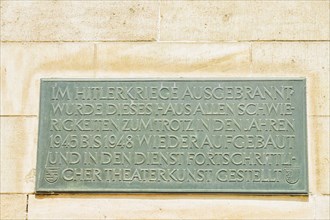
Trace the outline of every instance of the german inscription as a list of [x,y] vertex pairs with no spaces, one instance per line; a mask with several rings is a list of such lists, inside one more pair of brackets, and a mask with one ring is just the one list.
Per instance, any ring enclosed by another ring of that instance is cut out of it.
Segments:
[[41,192],[237,192],[264,193],[308,193],[306,130],[306,103],[305,80],[300,79],[280,80],[131,80],[50,80],[46,79],[41,81],[40,115],[36,191]]

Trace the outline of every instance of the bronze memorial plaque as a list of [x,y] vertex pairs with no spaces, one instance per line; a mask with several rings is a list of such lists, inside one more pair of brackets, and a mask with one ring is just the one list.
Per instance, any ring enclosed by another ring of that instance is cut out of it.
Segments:
[[306,112],[306,79],[254,79],[248,80],[236,79],[142,80],[46,79],[41,80],[36,191],[40,193],[65,192],[218,192],[307,194],[308,190]]

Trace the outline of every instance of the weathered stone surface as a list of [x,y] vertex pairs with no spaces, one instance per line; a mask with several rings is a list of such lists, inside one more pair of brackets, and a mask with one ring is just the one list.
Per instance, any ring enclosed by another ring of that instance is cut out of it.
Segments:
[[1,48],[1,115],[38,115],[40,78],[67,77],[65,78],[90,78],[94,77],[93,67],[94,69],[94,45],[85,43],[2,43]]
[[161,12],[160,39],[164,41],[193,41],[248,40],[329,40],[329,3],[326,1],[234,1],[230,2],[226,1],[163,1],[160,8]]
[[330,194],[330,161],[329,163],[330,154],[329,150],[330,142],[329,144],[330,136],[329,138],[330,132],[329,125],[330,117],[309,117],[309,134],[310,139],[309,143],[309,147],[311,167],[310,171],[311,177],[312,185],[315,184],[315,187],[311,187],[312,193]]
[[0,194],[0,219],[5,220],[5,219],[9,220],[20,219],[18,220],[26,219],[26,214],[27,196],[23,194]]
[[31,196],[29,200],[29,210],[28,219],[70,219],[74,218],[79,219],[257,219],[313,219],[314,213],[314,201],[312,198],[298,197],[297,198],[276,196],[271,197],[259,196],[246,196],[206,195],[202,194],[192,195],[169,194],[159,195],[127,195],[103,195],[90,197],[82,195],[74,195],[74,199],[71,195],[51,196]]
[[157,33],[157,29],[159,5],[158,1],[105,1],[96,3],[88,1],[5,1],[2,2],[1,37],[1,41],[119,41],[152,40],[156,38]]
[[[308,41],[329,40],[329,1],[150,1],[120,2],[106,1],[102,2],[50,1],[1,1],[1,41],[72,41],[72,43],[1,43],[1,115],[38,115],[39,79],[45,77],[90,78],[94,77],[117,78],[133,77],[137,78],[206,77],[306,77],[308,85],[308,124],[310,191],[309,197],[216,195],[180,195],[176,194],[160,195],[111,195],[97,196],[70,194],[58,197],[46,196],[37,198],[30,194],[29,219],[97,218],[146,219],[194,219],[329,219],[329,64],[329,42],[306,42]],[[9,118],[9,123],[1,116],[1,191],[12,192],[20,191],[33,192],[34,172],[30,173],[24,166],[31,167],[31,160],[35,160],[36,152],[25,155],[31,146],[36,147],[36,134],[37,118]],[[1,219],[25,219],[26,204],[26,195],[1,194]],[[118,43],[118,41],[147,41],[159,39],[168,43]],[[248,42],[227,44],[209,43],[213,41],[241,41]],[[178,44],[169,41],[204,41],[203,44],[184,43]],[[284,40],[289,42],[258,42],[258,40]],[[81,44],[75,41],[91,41],[96,43]],[[24,179],[26,175],[29,183],[25,184]],[[8,176],[4,180],[3,169]],[[103,43],[109,40],[117,43]],[[161,25],[157,31],[157,21]],[[161,15],[159,20],[159,3]]]
[[326,196],[316,196],[315,199],[315,214],[314,219],[318,220],[323,219],[329,219],[330,217],[330,213],[329,209],[330,205],[330,196],[328,195]]
[[278,42],[274,43],[252,43],[252,74],[260,76],[285,77],[292,76],[307,77],[307,91],[308,115],[329,115],[330,98],[329,96],[330,92],[329,87],[330,82],[329,77],[330,66],[329,59],[330,59],[329,54],[330,47],[329,43],[323,42],[316,42],[312,43],[302,42],[291,42],[281,43]]
[[208,44],[180,43],[163,43],[159,44],[149,43],[100,43],[96,45],[97,47],[97,59],[96,66],[97,70],[96,77],[146,77],[150,78],[157,77],[189,77],[208,77],[243,76],[250,71],[250,43],[230,43]]
[[1,183],[0,185],[1,193],[29,193],[34,192],[35,175],[37,136],[37,117],[1,117],[1,169]]

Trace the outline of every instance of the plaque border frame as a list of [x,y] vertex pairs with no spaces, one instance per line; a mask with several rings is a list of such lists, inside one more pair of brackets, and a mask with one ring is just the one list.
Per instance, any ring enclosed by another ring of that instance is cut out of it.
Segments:
[[[208,194],[212,193],[221,194],[231,194],[254,195],[308,195],[309,191],[309,156],[308,135],[307,94],[307,77],[251,77],[247,78],[237,77],[182,77],[174,78],[153,77],[149,78],[40,78],[39,90],[38,119],[37,146],[36,174],[35,179],[35,194],[48,194],[71,193],[77,193],[82,194],[86,193],[91,194],[147,194],[166,194],[170,193],[177,194],[199,194],[203,193]],[[39,186],[41,181],[37,174],[40,174],[37,168],[41,166],[41,161],[40,154],[38,154],[40,139],[41,122],[40,118],[41,112],[41,102],[42,96],[41,91],[42,83],[45,82],[90,82],[128,82],[132,81],[158,82],[162,81],[166,82],[189,81],[219,81],[302,81],[304,84],[303,105],[302,114],[305,115],[303,124],[304,126],[304,134],[305,160],[306,183],[304,189],[294,190],[248,190],[240,189],[238,190],[226,189],[169,189],[161,188],[160,190],[150,189],[122,189],[108,188],[105,190],[102,188],[85,189],[81,190],[73,189],[69,189],[61,190],[48,188],[44,189]]]

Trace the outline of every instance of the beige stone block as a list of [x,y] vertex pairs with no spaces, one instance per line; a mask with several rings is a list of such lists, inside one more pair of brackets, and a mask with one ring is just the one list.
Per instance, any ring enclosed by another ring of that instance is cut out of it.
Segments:
[[12,220],[21,220],[26,219],[26,216],[27,196],[23,194],[0,194],[0,219],[5,220],[5,219]]
[[160,39],[163,41],[204,41],[259,40],[329,40],[329,1],[175,1],[162,1],[160,9],[161,13],[160,30]]
[[123,41],[146,40],[152,40],[156,38],[159,13],[159,5],[158,1],[97,1],[99,2],[90,1],[3,1],[1,13],[1,29],[2,35],[1,39],[4,41]]
[[231,196],[218,194],[214,195],[197,194],[193,195],[185,194],[167,194],[117,195],[77,195],[41,196],[32,196],[29,200],[29,214],[28,219],[128,219],[312,219],[314,215],[314,200],[308,197],[270,196],[241,196],[235,195]]
[[315,197],[315,219],[320,220],[320,219],[324,219],[325,220],[330,219],[330,210],[329,212],[330,206],[330,197],[329,195],[327,196],[319,196]]
[[292,77],[303,77],[307,78],[307,99],[308,115],[329,115],[330,98],[329,96],[330,92],[329,87],[330,83],[329,78],[329,73],[330,69],[329,64],[330,57],[329,56],[329,43],[325,42],[277,42],[273,43],[252,43],[252,73],[257,76]]
[[309,187],[309,193],[313,195],[326,194],[330,195],[330,160],[329,162],[330,154],[329,150],[330,142],[329,144],[330,136],[329,123],[330,117],[309,116],[307,119],[308,129],[307,139],[308,147],[308,165]]
[[250,72],[250,43],[230,43],[210,44],[178,43],[100,43],[96,44],[97,50],[96,77],[117,78],[122,78],[126,77],[133,78],[145,77],[150,78],[207,77],[240,76]]
[[1,163],[0,161],[1,167],[0,169],[1,173],[1,183],[0,185],[1,193],[23,193],[34,192],[35,174],[36,158],[37,136],[37,117],[0,117],[1,123]]
[[94,48],[93,44],[87,43],[1,43],[1,99],[2,97],[1,112],[2,115],[38,115],[40,78],[90,78],[94,77]]
[[309,130],[308,134],[309,154],[309,159],[310,167],[309,171],[310,177],[310,185],[311,183],[310,191],[314,194],[330,194],[330,149],[329,151],[330,142],[329,144],[330,136],[329,138],[330,132],[329,125],[330,117],[308,117]]

